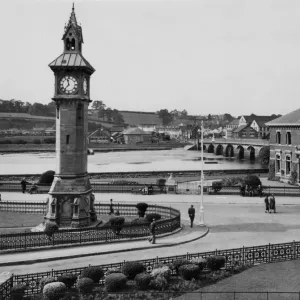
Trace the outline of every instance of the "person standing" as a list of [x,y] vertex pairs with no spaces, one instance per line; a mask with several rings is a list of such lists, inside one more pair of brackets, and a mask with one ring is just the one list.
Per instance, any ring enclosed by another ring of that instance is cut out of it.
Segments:
[[269,199],[268,195],[266,196],[264,202],[265,200],[265,213],[269,212],[270,207],[269,203]]
[[153,244],[157,243],[156,242],[155,232],[156,230],[156,222],[154,217],[150,225],[150,231],[152,236],[149,238],[149,242]]
[[110,209],[109,215],[114,214],[113,204],[112,200],[113,202],[113,199],[110,199],[109,209]]
[[272,195],[270,199],[270,210],[269,212],[270,214],[272,209],[275,214],[276,212],[275,198],[273,194]]
[[193,228],[193,223],[195,216],[195,209],[192,204],[191,206],[188,210],[188,212],[190,220],[190,227]]
[[25,193],[26,191],[26,184],[27,186],[26,178],[24,177],[21,182],[22,193]]

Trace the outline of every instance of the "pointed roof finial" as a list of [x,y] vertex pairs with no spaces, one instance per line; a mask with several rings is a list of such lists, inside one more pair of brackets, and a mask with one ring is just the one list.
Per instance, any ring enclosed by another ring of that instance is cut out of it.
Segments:
[[73,4],[72,9],[73,13],[75,8],[74,7],[74,1]]

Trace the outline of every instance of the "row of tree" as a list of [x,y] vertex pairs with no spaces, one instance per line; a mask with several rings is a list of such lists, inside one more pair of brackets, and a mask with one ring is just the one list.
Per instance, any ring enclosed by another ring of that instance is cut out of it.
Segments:
[[98,118],[102,119],[103,121],[114,122],[119,124],[123,124],[124,122],[124,120],[122,114],[116,109],[112,109],[106,106],[103,101],[99,100],[94,100],[91,107],[94,112]]

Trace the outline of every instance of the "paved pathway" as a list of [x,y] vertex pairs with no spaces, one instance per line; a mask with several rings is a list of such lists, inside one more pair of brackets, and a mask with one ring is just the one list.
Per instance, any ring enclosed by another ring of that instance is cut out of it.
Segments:
[[[186,253],[209,251],[217,249],[224,249],[237,248],[243,246],[253,246],[262,244],[273,243],[290,242],[294,240],[299,240],[300,234],[300,205],[295,205],[300,202],[299,198],[294,197],[277,197],[277,214],[264,214],[263,198],[244,198],[237,196],[205,196],[204,200],[205,218],[205,222],[211,231],[204,238],[185,244],[175,246],[177,247],[156,248],[152,247],[146,250],[115,253],[54,261],[55,262],[46,262],[30,265],[30,267],[24,265],[0,267],[0,273],[6,271],[11,271],[17,273],[30,273],[48,270],[52,268],[57,269],[61,269],[85,266],[89,264],[104,264],[108,262],[119,262],[125,260],[143,259],[152,258],[158,256],[165,256],[178,255]],[[190,204],[193,203],[196,209],[196,220],[198,217],[200,197],[195,195],[162,195],[146,196],[126,194],[96,194],[96,199],[107,202],[111,198],[116,202],[132,202],[145,201],[149,203],[154,203],[168,205],[180,209],[182,213],[182,219],[188,219],[187,210]],[[4,193],[7,198],[14,199],[23,194],[13,193]],[[37,198],[45,195],[33,195]],[[235,203],[230,206],[229,203]]]

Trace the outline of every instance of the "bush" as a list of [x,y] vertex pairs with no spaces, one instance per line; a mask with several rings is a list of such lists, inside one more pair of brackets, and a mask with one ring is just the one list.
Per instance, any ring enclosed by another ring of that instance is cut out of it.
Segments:
[[92,279],[83,277],[77,280],[76,287],[79,293],[82,294],[87,294],[92,293],[94,285],[94,283]]
[[81,278],[88,278],[92,279],[94,283],[99,283],[100,279],[102,279],[104,275],[102,268],[94,266],[92,266],[87,268],[81,272]]
[[134,280],[135,280],[137,287],[141,290],[146,290],[150,287],[150,283],[152,279],[151,275],[145,272],[141,273],[136,275]]
[[156,183],[160,189],[161,192],[163,192],[165,186],[166,180],[165,178],[161,178],[159,179],[158,179]]
[[50,277],[44,277],[40,280],[39,285],[40,290],[43,291],[43,289],[45,285],[50,283],[57,282],[56,278],[52,277],[48,276]]
[[0,144],[12,144],[12,141],[10,140],[8,140],[4,139],[6,140],[2,140],[1,139]]
[[207,258],[207,266],[210,270],[214,271],[219,270],[223,267],[225,266],[225,257],[221,256],[211,256]]
[[172,264],[171,263],[172,269],[175,269],[178,274],[179,271],[179,267],[183,266],[182,265],[190,264],[192,263],[188,260],[186,259],[178,259],[174,260]]
[[179,267],[179,273],[181,277],[185,280],[191,280],[192,278],[196,278],[200,272],[200,270],[198,266],[193,264],[186,264]]
[[149,225],[149,220],[148,222],[147,218],[139,218],[132,220],[131,224],[142,224]]
[[55,144],[56,139],[54,138],[45,138],[44,141],[44,143],[49,144]]
[[45,285],[43,289],[43,293],[44,299],[51,300],[57,300],[61,299],[65,296],[66,292],[66,287],[64,283],[60,282],[53,282]]
[[244,179],[245,185],[247,185],[253,187],[258,187],[256,186],[261,185],[261,181],[258,176],[254,175],[249,175]]
[[212,188],[215,193],[221,190],[223,186],[223,185],[222,181],[214,181],[212,184]]
[[150,287],[151,287],[158,290],[163,291],[168,287],[168,283],[165,277],[163,276],[158,276],[154,278],[153,278],[150,283]]
[[129,262],[125,262],[122,268],[122,273],[126,275],[128,279],[134,279],[137,274],[144,272],[144,267],[142,263],[131,261],[127,261]]
[[127,281],[127,277],[124,274],[120,273],[109,274],[105,279],[105,286],[107,291],[110,292],[116,292],[122,289],[126,286]]
[[57,281],[60,282],[64,283],[68,289],[72,287],[76,282],[77,278],[77,275],[68,273],[64,274],[58,277]]
[[24,140],[18,139],[20,140],[15,140],[14,139],[13,144],[27,144],[27,142],[28,141]]
[[136,206],[137,210],[138,208],[138,214],[140,218],[141,216],[141,218],[145,216],[145,213],[148,207],[148,204],[146,203],[140,202],[142,203],[138,203]]
[[161,219],[161,215],[157,213],[149,213],[151,214],[147,214],[146,217],[146,218],[148,222],[152,222],[154,218],[155,220],[156,221]]
[[27,288],[25,284],[18,284],[16,285],[11,288],[11,293],[10,291],[11,297],[11,299],[14,300],[22,300],[25,294],[25,292],[26,288]]
[[59,227],[58,226],[55,222],[49,221],[50,222],[46,222],[44,231],[46,235],[50,238],[51,238],[54,233],[58,231]]
[[259,154],[260,163],[263,164],[268,165],[270,160],[270,147],[268,146],[263,147],[260,151]]
[[41,140],[39,139],[35,139],[31,142],[34,144],[41,144]]
[[120,217],[118,216],[116,217],[112,217],[110,218],[108,223],[112,228],[113,232],[118,235],[122,229],[123,226],[125,222],[125,218],[124,217]]
[[194,258],[191,260],[191,264],[192,263],[198,266],[201,272],[204,268],[205,268],[207,264],[207,260],[201,257],[197,257],[199,258]]
[[105,274],[106,276],[114,273],[122,273],[121,269],[119,268],[113,267],[115,268],[109,268],[106,272]]
[[158,276],[164,276],[167,281],[169,280],[171,275],[171,271],[169,267],[167,266],[162,266],[160,267],[154,268],[151,273],[150,275],[154,278]]
[[51,185],[54,179],[55,172],[51,170],[47,170],[49,171],[44,172],[41,176],[38,182],[38,184],[42,184]]

